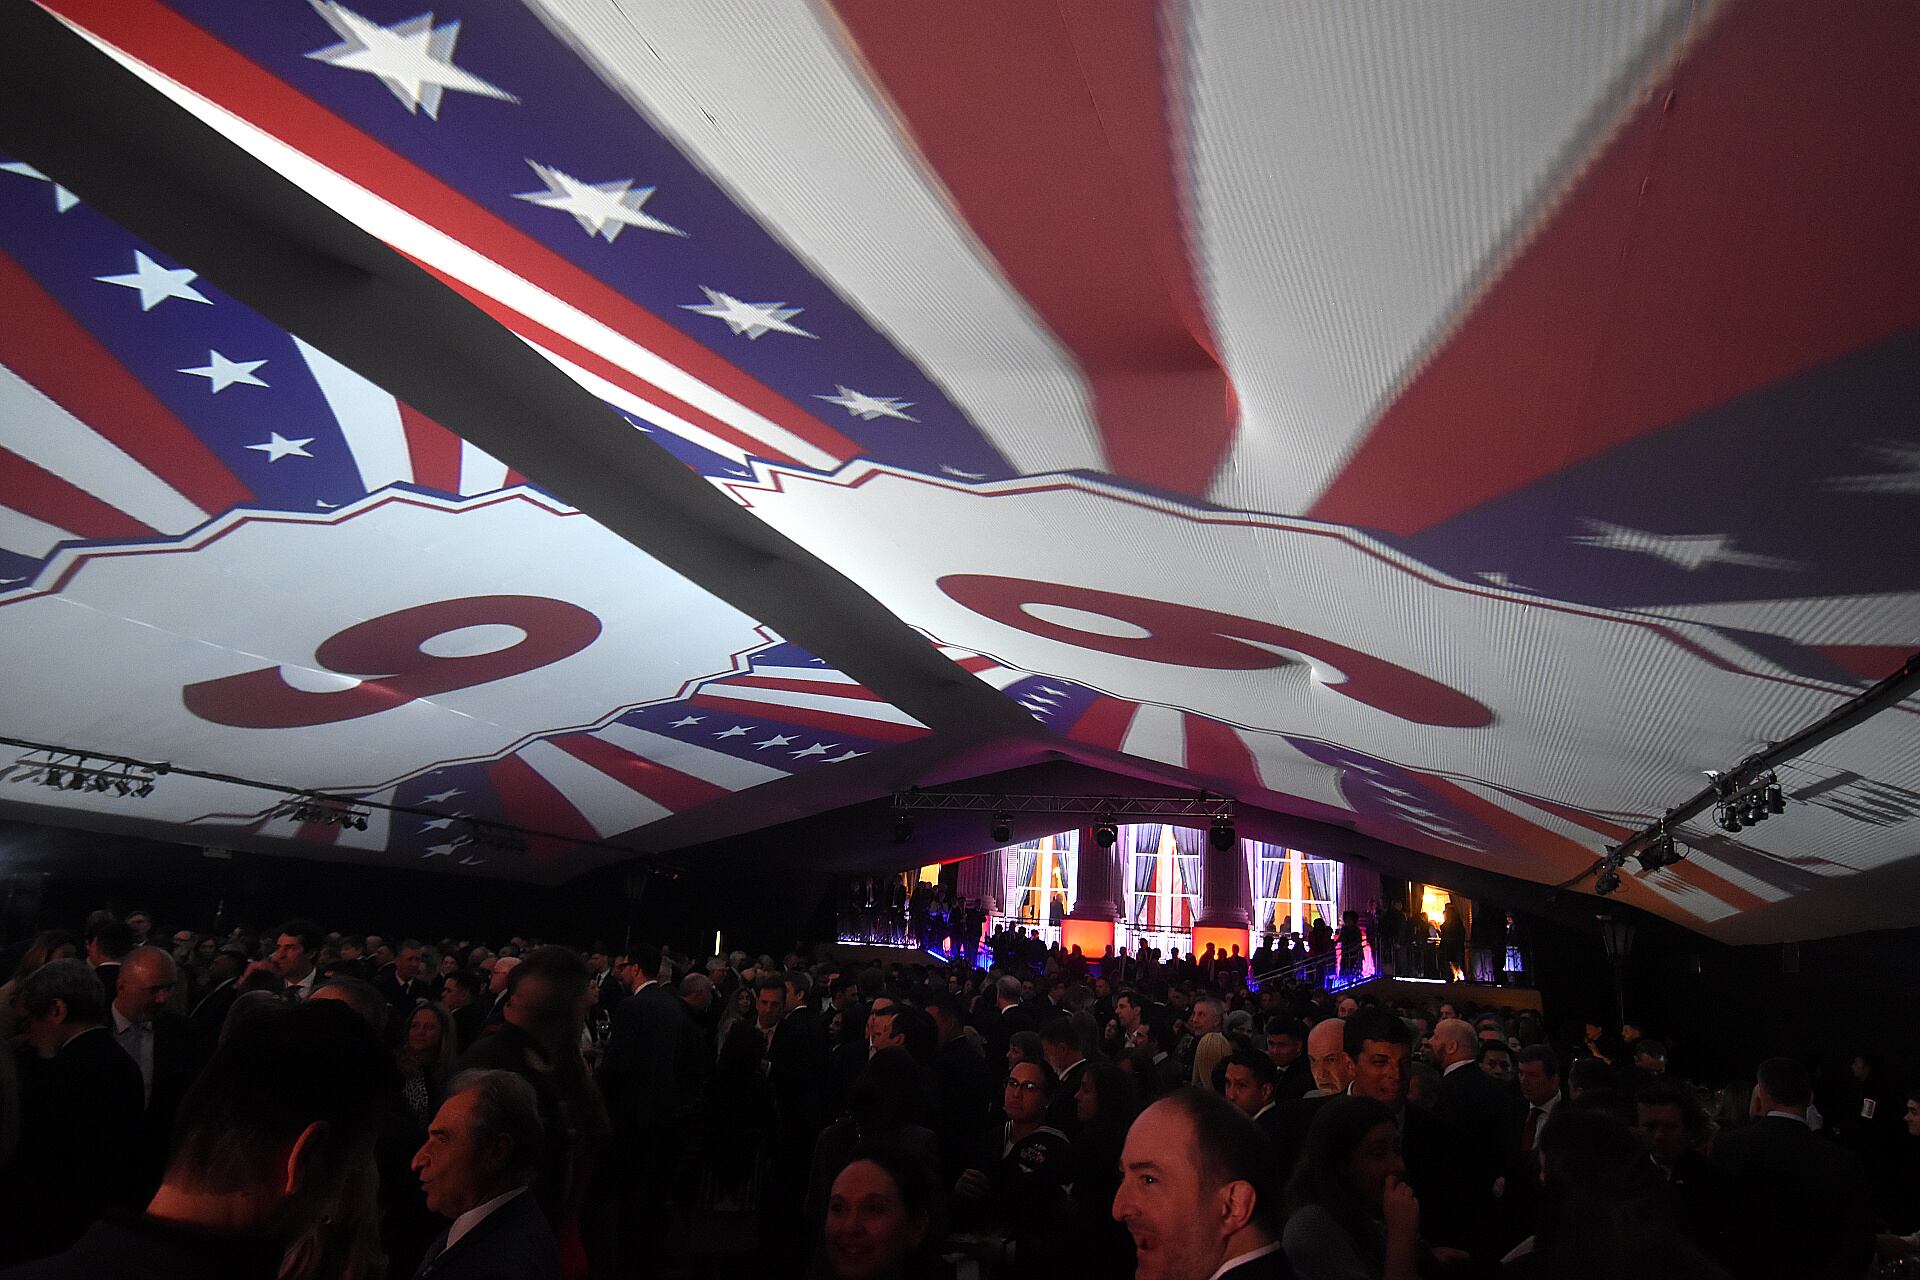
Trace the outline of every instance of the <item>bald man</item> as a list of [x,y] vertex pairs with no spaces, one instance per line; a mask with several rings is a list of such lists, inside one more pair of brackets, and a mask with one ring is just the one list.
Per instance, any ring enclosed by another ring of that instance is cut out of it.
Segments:
[[1443,1073],[1434,1112],[1455,1124],[1469,1136],[1478,1161],[1490,1180],[1504,1166],[1510,1153],[1504,1149],[1518,1090],[1477,1069],[1478,1039],[1470,1023],[1459,1019],[1443,1019],[1435,1025],[1426,1045],[1431,1060]]
[[1307,1055],[1317,1088],[1307,1096],[1278,1104],[1262,1119],[1276,1152],[1283,1180],[1290,1173],[1305,1142],[1308,1130],[1320,1107],[1332,1098],[1346,1093],[1355,1073],[1354,1061],[1346,1052],[1344,1042],[1346,1022],[1338,1017],[1324,1020],[1313,1027],[1307,1036]]
[[130,950],[122,960],[120,978],[109,1013],[108,1027],[116,1041],[140,1069],[143,1089],[142,1127],[136,1141],[130,1180],[140,1194],[150,1194],[159,1184],[176,1111],[200,1068],[200,1044],[189,1023],[170,1009],[178,969],[167,950],[146,945]]
[[1344,1048],[1345,1020],[1337,1017],[1324,1020],[1311,1029],[1307,1042],[1309,1065],[1317,1088],[1307,1097],[1314,1098],[1344,1093],[1354,1077],[1354,1065]]

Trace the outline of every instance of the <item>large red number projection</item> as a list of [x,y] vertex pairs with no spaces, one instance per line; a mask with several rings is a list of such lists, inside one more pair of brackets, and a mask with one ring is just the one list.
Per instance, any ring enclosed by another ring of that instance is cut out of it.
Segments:
[[[585,649],[601,632],[600,620],[583,608],[559,600],[519,595],[489,595],[442,601],[400,610],[356,624],[329,637],[315,651],[317,665],[332,672],[361,679],[360,685],[332,692],[312,692],[291,687],[275,666],[184,686],[182,699],[190,712],[213,723],[245,728],[287,728],[328,724],[369,716],[424,698],[499,680],[550,665]],[[464,656],[435,656],[421,647],[444,633],[485,625],[511,626],[525,633],[518,642],[493,652]]]
[[[1364,704],[1412,722],[1446,727],[1477,728],[1492,723],[1493,713],[1479,701],[1444,684],[1390,662],[1303,632],[1218,611],[1089,588],[989,575],[955,574],[941,578],[937,584],[948,597],[981,615],[1035,635],[1080,647],[1145,661],[1218,670],[1253,670],[1284,667],[1294,659],[1272,652],[1268,645],[1324,662],[1345,678],[1326,687]],[[1116,636],[1034,616],[1029,606],[1047,606],[1103,616],[1148,632],[1141,636]]]

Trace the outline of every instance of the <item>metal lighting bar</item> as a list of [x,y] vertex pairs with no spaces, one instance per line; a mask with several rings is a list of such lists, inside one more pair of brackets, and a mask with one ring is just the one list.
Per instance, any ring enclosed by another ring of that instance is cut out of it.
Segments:
[[1236,804],[1230,799],[1207,797],[1141,797],[1065,795],[1019,795],[949,792],[922,792],[916,789],[894,794],[894,811],[935,810],[976,811],[1011,814],[1025,813],[1089,814],[1098,817],[1199,817],[1232,821]]
[[1878,713],[1896,705],[1920,689],[1920,650],[1910,655],[1896,671],[1785,740],[1768,744],[1764,749],[1749,755],[1686,801],[1638,831],[1590,867],[1555,888],[1565,888],[1611,865],[1616,868],[1682,823],[1739,794],[1747,793],[1771,770],[1844,733]]
[[0,769],[0,780],[27,781],[43,775],[48,768],[88,778],[103,771],[86,767],[87,760],[144,772],[124,775],[150,793],[154,777],[170,774],[273,792],[283,797],[272,811],[305,820],[344,824],[345,817],[362,818],[368,810],[458,821],[473,833],[473,843],[508,852],[525,852],[529,838],[547,839],[578,847],[605,850],[644,862],[652,869],[677,875],[682,869],[677,864],[640,850],[502,822],[474,818],[427,807],[387,803],[370,799],[298,788],[231,774],[194,768],[163,761],[151,762],[132,757],[0,735],[0,744],[51,757],[50,761],[19,759],[11,769]]

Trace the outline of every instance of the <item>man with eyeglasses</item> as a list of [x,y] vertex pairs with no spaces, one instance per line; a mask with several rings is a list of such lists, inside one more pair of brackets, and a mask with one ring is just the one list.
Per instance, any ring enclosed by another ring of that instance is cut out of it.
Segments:
[[954,1187],[956,1222],[979,1233],[973,1252],[987,1259],[1011,1260],[1024,1242],[1031,1246],[1040,1237],[1061,1230],[1066,1221],[1065,1188],[1073,1176],[1071,1141],[1047,1122],[1047,1109],[1058,1086],[1058,1077],[1044,1061],[1017,1061],[1003,1083],[1002,1105],[1007,1121],[991,1133]]

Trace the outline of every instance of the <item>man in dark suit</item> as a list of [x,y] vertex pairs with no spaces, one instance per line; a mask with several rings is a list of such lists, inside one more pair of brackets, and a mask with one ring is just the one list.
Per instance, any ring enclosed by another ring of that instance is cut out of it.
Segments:
[[219,948],[209,966],[207,976],[209,987],[187,1013],[206,1054],[210,1055],[217,1042],[218,1034],[228,1012],[239,995],[238,979],[250,960],[245,948],[236,943],[226,943]]
[[957,997],[943,993],[928,1000],[927,1011],[934,1023],[939,1042],[933,1065],[939,1108],[938,1114],[943,1164],[949,1171],[945,1180],[949,1186],[963,1169],[971,1146],[986,1122],[997,1093],[997,1074],[967,1035]]
[[86,957],[102,984],[106,1000],[111,1003],[116,990],[123,957],[133,946],[132,931],[125,923],[103,912],[97,912],[89,919],[85,937]]
[[137,1066],[142,1076],[143,1104],[141,1127],[127,1177],[137,1199],[143,1200],[159,1187],[177,1109],[198,1072],[201,1059],[195,1031],[188,1022],[168,1009],[177,979],[176,967],[169,953],[155,947],[135,947],[123,959],[121,979],[110,1009],[110,1028],[118,1045]]
[[1056,1074],[1057,1082],[1048,1105],[1046,1123],[1073,1139],[1079,1136],[1081,1127],[1077,1107],[1077,1093],[1088,1066],[1086,1052],[1066,1015],[1057,1015],[1045,1022],[1040,1031],[1043,1057]]
[[1201,1087],[1183,1087],[1144,1110],[1129,1130],[1121,1156],[1122,1180],[1110,1211],[1134,1239],[1140,1275],[1155,1280],[1287,1280],[1295,1274],[1280,1246],[1281,1187],[1267,1143],[1257,1126],[1231,1103]]
[[423,975],[424,949],[419,940],[407,939],[401,943],[392,966],[383,969],[373,984],[386,1001],[392,1017],[401,1028],[411,1016],[417,1003],[431,998],[430,984]]
[[1642,1089],[1636,1101],[1637,1131],[1648,1150],[1649,1157],[1667,1187],[1667,1199],[1676,1226],[1711,1258],[1724,1254],[1724,1243],[1719,1236],[1719,1207],[1722,1202],[1718,1174],[1710,1160],[1697,1149],[1705,1135],[1707,1120],[1700,1103],[1689,1088],[1671,1081],[1655,1081]]
[[1307,1053],[1306,1043],[1308,1034],[1304,1025],[1296,1019],[1274,1016],[1265,1022],[1266,1051],[1277,1072],[1274,1095],[1275,1102],[1284,1102],[1303,1097],[1316,1087]]
[[456,1052],[462,1053],[471,1048],[483,1033],[489,1008],[483,994],[486,986],[482,976],[471,970],[461,969],[448,974],[443,985],[442,1000],[453,1021],[457,1043]]
[[1444,1019],[1436,1024],[1427,1042],[1431,1060],[1442,1073],[1435,1114],[1465,1132],[1488,1185],[1502,1173],[1511,1155],[1509,1129],[1515,1094],[1478,1067],[1478,1040],[1470,1024],[1461,1019]]
[[1858,1277],[1872,1258],[1871,1195],[1852,1156],[1811,1131],[1806,1120],[1812,1086],[1806,1067],[1792,1058],[1774,1058],[1760,1064],[1750,1109],[1754,1122],[1721,1135],[1714,1144],[1713,1167],[1722,1180],[1722,1220],[1733,1273],[1757,1280]]
[[555,1237],[528,1186],[538,1167],[544,1135],[537,1100],[530,1085],[514,1073],[497,1070],[464,1074],[430,1123],[427,1139],[412,1160],[430,1210],[453,1221],[430,1247],[415,1276],[423,1280],[558,1280],[560,1269]]
[[614,1130],[614,1162],[609,1170],[618,1204],[615,1248],[625,1270],[637,1269],[648,1248],[657,1246],[666,1192],[675,1173],[666,1154],[679,1148],[684,1126],[680,1073],[689,1030],[688,1014],[676,993],[658,978],[663,964],[660,947],[642,943],[628,953],[636,989],[614,1011],[599,1078]]
[[[183,1104],[178,1148],[145,1215],[116,1216],[97,1223],[67,1252],[2,1273],[6,1280],[98,1280],[109,1275],[171,1280],[217,1276],[277,1276],[288,1242],[278,1231],[286,1223],[318,1222],[334,1208],[334,1196],[373,1142],[392,1071],[391,1058],[355,1012],[335,1001],[321,1001],[302,1008],[270,1008],[237,1024]],[[94,1042],[97,1061],[112,1064],[137,1099],[138,1073],[104,1030],[96,1027],[74,1038]],[[92,1121],[78,1112],[60,1118],[62,1140],[93,1168],[105,1157],[71,1126]],[[55,1185],[56,1168],[42,1166],[39,1174],[63,1197],[87,1186],[85,1177]]]
[[1141,1020],[1142,1047],[1150,1054],[1153,1068],[1153,1087],[1155,1096],[1164,1096],[1188,1082],[1188,1073],[1183,1071],[1174,1051],[1177,1045],[1172,1014],[1165,1005],[1155,1004],[1144,1009]]
[[93,1219],[112,1208],[135,1208],[138,1192],[131,1174],[141,1128],[143,1089],[140,1074],[103,1025],[107,1010],[99,980],[85,960],[51,961],[21,983],[17,997],[26,1012],[26,1032],[17,1054],[21,1130],[11,1169],[5,1231],[0,1231],[0,1263],[22,1261],[69,1247]]
[[1023,1003],[1023,985],[1017,977],[1007,973],[995,981],[993,993],[993,1011],[980,1013],[977,1024],[985,1043],[986,1060],[998,1070],[1004,1065],[1011,1036],[1019,1030],[1036,1030],[1032,1012]]

